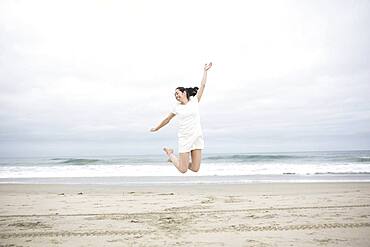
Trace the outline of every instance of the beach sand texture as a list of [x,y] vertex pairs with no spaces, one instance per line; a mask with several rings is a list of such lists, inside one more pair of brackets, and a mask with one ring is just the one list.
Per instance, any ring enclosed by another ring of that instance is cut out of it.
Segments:
[[370,183],[274,183],[258,184],[254,183],[237,185],[207,184],[139,186],[107,185],[46,185],[0,184],[0,246],[370,246]]

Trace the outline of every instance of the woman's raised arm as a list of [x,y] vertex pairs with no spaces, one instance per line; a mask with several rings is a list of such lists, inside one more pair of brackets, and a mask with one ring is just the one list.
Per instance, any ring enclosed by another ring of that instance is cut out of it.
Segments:
[[199,102],[202,96],[205,86],[207,79],[207,72],[212,66],[212,62],[208,63],[210,64],[205,64],[203,77],[201,83],[199,91],[197,92],[198,102]]

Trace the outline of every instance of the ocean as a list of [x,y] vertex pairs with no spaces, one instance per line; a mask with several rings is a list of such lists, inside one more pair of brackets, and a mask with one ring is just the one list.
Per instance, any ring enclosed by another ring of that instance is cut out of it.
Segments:
[[68,157],[35,157],[29,158],[14,157],[0,158],[0,183],[61,184],[110,184],[137,185],[160,184],[228,183],[291,182],[370,182],[370,150],[360,150],[358,151],[332,151],[263,153],[211,154],[204,153],[200,170],[197,174],[189,170],[186,174],[180,173],[171,163],[167,162],[167,158],[163,153],[156,155],[132,155],[110,156]]

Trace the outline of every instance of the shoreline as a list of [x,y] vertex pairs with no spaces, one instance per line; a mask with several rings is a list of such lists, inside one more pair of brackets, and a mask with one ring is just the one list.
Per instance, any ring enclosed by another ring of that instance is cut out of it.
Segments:
[[222,176],[206,176],[197,174],[170,176],[131,176],[79,177],[44,177],[22,178],[0,178],[0,184],[93,184],[122,185],[133,186],[137,185],[144,186],[176,185],[195,184],[211,184],[215,185],[220,184],[240,184],[281,183],[320,183],[324,182],[333,183],[338,183],[357,182],[362,183],[370,182],[370,175],[366,173],[356,174],[347,174],[322,174],[304,175],[294,174],[272,175],[244,175]]

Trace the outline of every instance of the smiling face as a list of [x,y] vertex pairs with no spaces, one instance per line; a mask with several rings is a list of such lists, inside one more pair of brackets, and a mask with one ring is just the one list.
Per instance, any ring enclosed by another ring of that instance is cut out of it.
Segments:
[[178,89],[176,89],[175,92],[175,97],[177,101],[182,102],[183,102],[186,97],[186,91],[182,92]]

